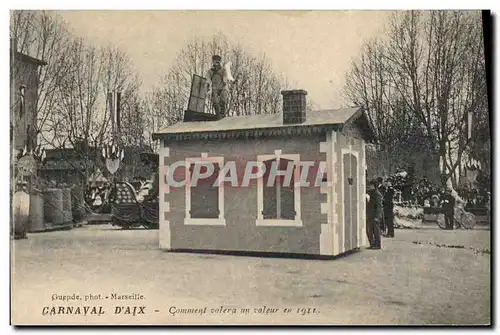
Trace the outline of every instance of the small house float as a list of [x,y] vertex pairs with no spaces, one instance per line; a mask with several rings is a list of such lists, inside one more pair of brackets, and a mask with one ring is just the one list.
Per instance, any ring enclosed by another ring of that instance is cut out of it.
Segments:
[[171,251],[196,251],[299,255],[310,256],[336,256],[367,245],[365,222],[365,184],[366,180],[365,143],[375,140],[374,129],[367,114],[361,108],[352,108],[306,112],[306,91],[302,90],[283,91],[283,110],[281,114],[237,116],[215,119],[208,113],[205,119],[198,113],[186,113],[183,121],[152,134],[154,139],[159,140],[160,208],[159,236],[160,248]]

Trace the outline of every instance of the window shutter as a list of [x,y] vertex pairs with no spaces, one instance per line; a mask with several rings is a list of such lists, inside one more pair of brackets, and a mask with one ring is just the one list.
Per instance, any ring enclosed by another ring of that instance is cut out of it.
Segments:
[[[200,182],[201,181],[198,181],[197,186],[193,188],[192,182],[191,183],[190,187],[191,205],[190,213],[192,218],[202,218],[203,216],[203,191],[199,188]],[[190,164],[189,168],[190,180],[192,181],[194,172],[195,164]]]
[[264,186],[264,190],[263,194],[264,198],[263,210],[262,214],[264,219],[269,219],[276,218],[277,216],[277,205],[276,190],[276,186],[272,187],[270,187]]
[[[285,178],[283,175],[282,180],[281,186],[282,184],[281,195],[281,219],[294,220],[296,215],[295,211],[294,194],[295,190],[294,185],[295,170],[293,170],[292,176],[290,182],[286,186],[283,182]],[[280,163],[280,170],[286,171],[288,164],[293,161],[282,159]]]
[[213,186],[216,182],[219,174],[220,168],[216,162],[213,166],[214,166],[214,170],[213,174],[203,181],[203,189],[205,192],[206,197],[205,202],[206,208],[205,206],[205,211],[204,215],[208,218],[218,218],[220,213],[219,212],[219,189],[218,185]]
[[[212,186],[217,179],[220,169],[217,163],[214,167],[214,173],[206,179],[200,179],[195,187],[191,187],[191,209],[190,213],[192,218],[219,218],[219,200],[218,193],[219,189],[218,186],[214,187]],[[205,163],[200,172],[204,173],[207,168]],[[191,165],[190,169],[191,177],[193,172],[193,165]]]
[[264,219],[271,219],[277,217],[277,207],[276,188],[276,184],[272,187],[267,186],[268,181],[271,167],[274,160],[270,160],[264,162],[266,169],[266,171],[263,177],[263,210],[262,214]]
[[200,194],[200,190],[196,187],[191,187],[191,208],[190,213],[192,218],[201,218],[202,216],[202,194]]

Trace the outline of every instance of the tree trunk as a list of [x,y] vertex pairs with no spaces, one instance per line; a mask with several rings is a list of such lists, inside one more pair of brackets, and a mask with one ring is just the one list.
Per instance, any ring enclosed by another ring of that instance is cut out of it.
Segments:
[[446,143],[445,139],[441,139],[439,142],[439,155],[441,162],[441,167],[440,165],[441,171],[441,182],[443,187],[446,187],[446,183],[450,175],[448,169],[447,159],[446,156],[447,152],[446,147]]

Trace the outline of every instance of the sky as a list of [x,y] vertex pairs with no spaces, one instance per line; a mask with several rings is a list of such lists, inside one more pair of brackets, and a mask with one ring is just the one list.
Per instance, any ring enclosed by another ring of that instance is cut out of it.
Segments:
[[339,108],[346,102],[341,98],[346,73],[352,60],[359,56],[361,46],[364,41],[383,33],[387,18],[388,12],[376,11],[220,11],[95,11],[83,11],[71,10],[58,12],[68,24],[73,33],[97,45],[115,45],[128,54],[135,69],[143,81],[143,92],[150,91],[168,71],[178,52],[196,37],[207,38],[221,31],[232,42],[241,44],[246,51],[256,56],[264,53],[270,60],[275,72],[287,78],[291,89],[305,89],[308,93],[308,97],[319,109]]

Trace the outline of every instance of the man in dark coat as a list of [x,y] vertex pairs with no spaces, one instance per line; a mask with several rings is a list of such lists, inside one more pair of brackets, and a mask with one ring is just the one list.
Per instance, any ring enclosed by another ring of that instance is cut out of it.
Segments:
[[368,186],[368,190],[369,200],[367,204],[366,212],[367,222],[367,235],[370,245],[370,249],[381,249],[381,233],[379,225],[382,219],[383,211],[383,198],[381,194],[377,188],[377,180],[371,180]]
[[384,181],[382,177],[378,177],[377,180],[377,188],[380,192],[382,195],[385,189],[384,186]]
[[387,237],[394,237],[394,204],[393,199],[395,191],[390,182],[387,182],[385,189],[383,205],[384,219],[387,226]]
[[445,193],[442,198],[442,206],[443,212],[445,216],[445,221],[446,229],[451,230],[453,230],[454,222],[454,215],[455,199],[451,193],[451,189],[447,189]]

